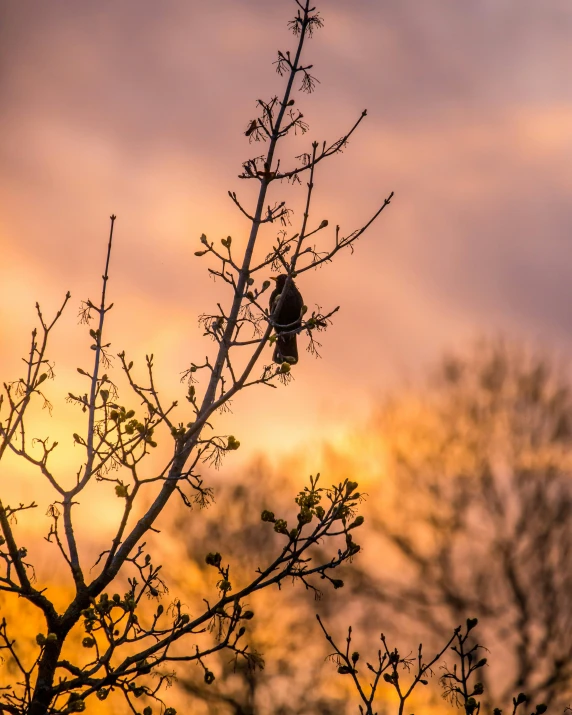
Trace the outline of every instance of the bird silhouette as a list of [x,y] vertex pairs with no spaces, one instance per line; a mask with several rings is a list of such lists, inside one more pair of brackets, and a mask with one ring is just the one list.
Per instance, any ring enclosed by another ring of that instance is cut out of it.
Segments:
[[278,305],[288,277],[286,274],[279,274],[276,279],[276,286],[270,297],[270,312],[274,320],[277,337],[273,358],[274,362],[279,363],[287,362],[292,365],[298,363],[297,335],[295,331],[301,327],[303,302],[302,296],[292,280],[286,290],[286,294],[278,312],[274,312]]

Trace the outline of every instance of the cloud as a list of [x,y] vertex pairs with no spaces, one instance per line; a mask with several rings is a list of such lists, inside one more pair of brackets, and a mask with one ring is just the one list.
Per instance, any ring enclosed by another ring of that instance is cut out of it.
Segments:
[[[371,398],[404,372],[420,370],[425,362],[464,336],[493,330],[540,336],[570,349],[570,319],[567,307],[570,250],[564,227],[569,225],[571,92],[568,75],[572,50],[568,39],[572,13],[567,2],[526,0],[517,14],[503,3],[461,4],[448,0],[433,4],[402,0],[345,2],[332,0],[322,6],[326,26],[306,47],[321,83],[313,96],[295,95],[311,126],[310,134],[289,145],[297,155],[312,139],[339,138],[367,105],[369,118],[342,156],[318,173],[313,216],[349,231],[367,218],[393,189],[396,199],[350,255],[299,281],[308,305],[342,306],[332,330],[324,336],[321,362],[304,356],[292,386],[276,395],[259,392],[241,401],[251,448],[287,449],[304,436],[334,429],[338,421],[354,421]],[[6,9],[1,48],[3,114],[0,171],[3,261],[3,348],[29,328],[35,299],[54,307],[68,287],[72,290],[75,311],[79,298],[97,295],[111,211],[118,214],[110,291],[117,308],[111,323],[115,344],[136,355],[166,350],[161,375],[172,387],[190,360],[205,352],[195,320],[216,302],[219,289],[193,254],[202,231],[215,240],[232,233],[236,246],[245,240],[247,225],[225,196],[228,189],[237,190],[248,204],[254,189],[236,178],[242,160],[260,147],[248,145],[243,133],[258,97],[267,97],[282,86],[271,64],[276,49],[292,41],[285,24],[293,5],[227,1],[215,4],[164,2],[18,4]],[[300,218],[302,191],[277,186],[276,199],[284,190]],[[290,436],[276,440],[277,426],[287,420]]]

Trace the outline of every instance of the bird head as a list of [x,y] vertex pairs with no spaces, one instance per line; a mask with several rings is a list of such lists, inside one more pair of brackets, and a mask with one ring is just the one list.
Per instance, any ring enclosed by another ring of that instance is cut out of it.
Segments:
[[271,278],[276,282],[276,287],[278,290],[282,290],[285,284],[288,277],[288,275],[286,274],[281,274],[279,275]]

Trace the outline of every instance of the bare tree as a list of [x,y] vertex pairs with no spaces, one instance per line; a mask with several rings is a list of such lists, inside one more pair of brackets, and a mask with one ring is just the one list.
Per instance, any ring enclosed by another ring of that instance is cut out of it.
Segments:
[[[379,701],[394,701],[397,715],[403,715],[406,708],[417,707],[419,703],[419,685],[427,686],[435,674],[440,671],[439,683],[442,689],[442,697],[452,705],[463,710],[468,715],[479,715],[485,688],[482,682],[475,680],[483,675],[489,660],[482,653],[487,650],[475,640],[474,630],[478,624],[478,618],[468,618],[465,627],[456,627],[444,646],[440,646],[436,654],[427,659],[424,653],[423,644],[419,644],[416,653],[410,651],[406,656],[396,648],[391,648],[385,635],[380,636],[381,645],[373,662],[365,661],[366,680],[364,676],[364,667],[360,652],[352,648],[352,627],[348,629],[345,647],[340,649],[318,616],[319,623],[326,639],[333,650],[329,657],[337,667],[337,672],[342,676],[350,676],[351,682],[359,696],[359,715],[377,715],[375,708],[379,706]],[[521,692],[512,699],[512,715],[522,711],[529,700],[525,693]],[[535,705],[531,715],[542,715],[549,709],[543,702]],[[500,708],[494,708],[493,715],[502,715]]]
[[572,431],[572,395],[569,380],[549,358],[517,345],[500,341],[480,342],[470,354],[446,357],[426,390],[391,400],[380,412],[375,427],[385,444],[389,460],[389,481],[383,485],[382,508],[372,520],[379,550],[400,565],[398,571],[373,578],[362,567],[355,581],[360,594],[398,612],[402,629],[407,618],[419,637],[441,639],[444,629],[475,615],[479,618],[484,640],[502,669],[487,668],[483,675],[488,694],[485,702],[508,703],[513,693],[523,689],[529,697],[556,706],[569,704],[572,688]]
[[[212,492],[197,470],[204,461],[219,465],[224,455],[241,445],[234,435],[215,435],[211,420],[237,393],[255,386],[272,387],[291,378],[291,365],[286,362],[259,367],[265,347],[274,341],[273,331],[307,334],[312,349],[316,332],[325,329],[337,309],[309,313],[305,308],[293,325],[276,325],[292,280],[332,260],[343,248],[350,248],[390,202],[392,193],[362,226],[344,235],[337,226],[330,241],[320,245],[329,223],[325,219],[313,225],[309,219],[317,172],[325,161],[341,151],[367,114],[363,111],[353,126],[334,142],[313,142],[291,167],[285,169],[277,152],[280,142],[291,132],[305,134],[309,129],[292,98],[296,87],[309,94],[317,82],[301,55],[307,39],[323,26],[322,18],[308,0],[296,0],[296,15],[289,25],[298,41],[293,51],[279,52],[275,67],[286,83],[281,96],[258,101],[259,115],[249,121],[246,133],[249,141],[265,145],[266,152],[245,161],[240,179],[258,182],[258,198],[250,211],[232,190],[229,197],[251,224],[244,251],[237,252],[229,236],[218,247],[203,234],[198,254],[212,260],[209,272],[230,288],[230,300],[200,318],[206,337],[214,341],[213,355],[188,365],[185,409],[160,398],[153,375],[154,356],[148,355],[142,375],[123,352],[119,353],[119,367],[139,405],[136,411],[127,407],[120,398],[111,363],[110,345],[105,328],[110,305],[107,295],[115,219],[112,215],[101,299],[82,303],[81,317],[90,327],[93,362],[89,369],[77,368],[86,381],[86,393],[68,395],[85,420],[84,431],[72,439],[85,453],[72,482],[51,470],[57,443],[41,436],[31,440],[28,431],[29,406],[36,400],[47,400],[45,388],[53,373],[47,350],[49,338],[69,298],[50,322],[37,306],[39,329],[34,330],[23,376],[4,384],[0,433],[0,460],[8,449],[35,467],[54,490],[49,537],[73,576],[74,592],[64,610],[57,610],[45,587],[35,583],[14,519],[21,510],[35,508],[37,504],[0,505],[0,524],[2,533],[0,589],[15,598],[24,598],[42,613],[46,630],[37,636],[37,653],[28,665],[19,656],[16,624],[0,624],[0,649],[19,671],[19,681],[1,690],[0,712],[37,715],[83,711],[91,695],[104,700],[112,690],[121,692],[133,712],[138,712],[138,701],[160,700],[161,685],[171,677],[164,666],[194,662],[202,667],[207,685],[215,678],[207,663],[210,655],[224,649],[254,665],[258,658],[244,643],[245,624],[254,615],[243,605],[251,594],[292,577],[314,590],[314,578],[340,585],[329,573],[359,551],[351,531],[361,523],[354,515],[359,499],[356,482],[346,482],[324,490],[314,478],[298,496],[294,523],[265,510],[262,528],[273,529],[283,539],[274,555],[239,589],[229,565],[217,551],[206,554],[206,561],[218,575],[217,590],[192,617],[178,601],[166,609],[160,601],[149,615],[142,606],[146,596],[160,600],[166,588],[160,572],[146,545],[171,497],[178,494],[187,507],[208,502]],[[84,560],[74,525],[74,506],[95,480],[125,502],[112,543],[103,546],[94,570]],[[283,180],[305,184],[304,208],[296,234],[287,232],[291,212],[283,200],[270,200],[271,185]],[[160,434],[171,435],[172,451],[163,468],[155,471],[144,465]],[[85,652],[72,661],[62,657],[62,649],[75,627],[83,627]],[[255,261],[255,250],[262,226],[282,225],[267,256]],[[265,305],[271,269],[288,276],[282,293],[270,312]],[[316,558],[312,547],[326,539],[330,547],[327,558]],[[126,593],[110,595],[110,589],[118,583],[127,583]],[[152,712],[151,703],[143,708],[145,715]]]

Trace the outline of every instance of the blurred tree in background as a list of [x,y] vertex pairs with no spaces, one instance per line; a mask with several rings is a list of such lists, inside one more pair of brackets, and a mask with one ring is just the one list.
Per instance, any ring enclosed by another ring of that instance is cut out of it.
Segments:
[[370,429],[377,435],[388,467],[388,477],[369,501],[372,513],[367,553],[374,552],[381,569],[364,568],[363,559],[348,575],[365,610],[377,605],[398,630],[408,628],[427,643],[436,644],[446,631],[470,617],[479,617],[479,636],[491,651],[491,664],[480,676],[487,687],[485,702],[508,703],[513,693],[523,690],[532,698],[563,708],[572,698],[572,389],[567,374],[548,356],[505,340],[480,341],[472,350],[444,358],[425,389],[411,390],[388,401],[379,411]]
[[[423,640],[424,652],[440,656],[434,674],[451,662],[442,646],[458,625],[478,618],[479,627],[452,636],[465,639],[467,649],[475,647],[489,661],[471,676],[484,709],[492,712],[493,706],[516,707],[512,699],[524,692],[529,700],[517,703],[545,703],[561,711],[570,699],[570,670],[572,663],[570,628],[572,504],[571,459],[572,392],[566,375],[551,358],[513,342],[481,341],[471,350],[444,358],[425,386],[407,390],[387,400],[366,429],[369,444],[377,440],[379,462],[385,465],[380,483],[373,483],[358,454],[343,455],[337,477],[359,479],[369,493],[365,511],[368,522],[363,552],[355,563],[339,570],[351,590],[342,603],[326,591],[315,604],[284,584],[283,607],[277,619],[271,592],[258,608],[260,631],[254,632],[278,669],[259,671],[254,676],[227,668],[216,689],[206,690],[197,679],[183,682],[188,691],[210,703],[209,713],[274,713],[353,712],[357,706],[350,687],[339,689],[330,666],[316,667],[328,652],[308,634],[313,613],[318,610],[329,632],[343,630],[351,620],[358,623],[352,638],[372,651],[372,631],[378,628],[409,654]],[[274,547],[256,528],[256,515],[288,482],[286,467],[271,468],[261,463],[253,465],[246,484],[230,482],[219,485],[221,500],[189,533],[188,559],[197,543],[214,543],[234,555],[245,569],[254,556]],[[383,703],[392,702],[393,684],[382,679],[373,696]],[[434,677],[431,691],[439,703],[441,692]],[[408,656],[402,654],[396,666],[407,671]],[[298,687],[283,689],[289,677]],[[432,678],[422,671],[417,682]]]

